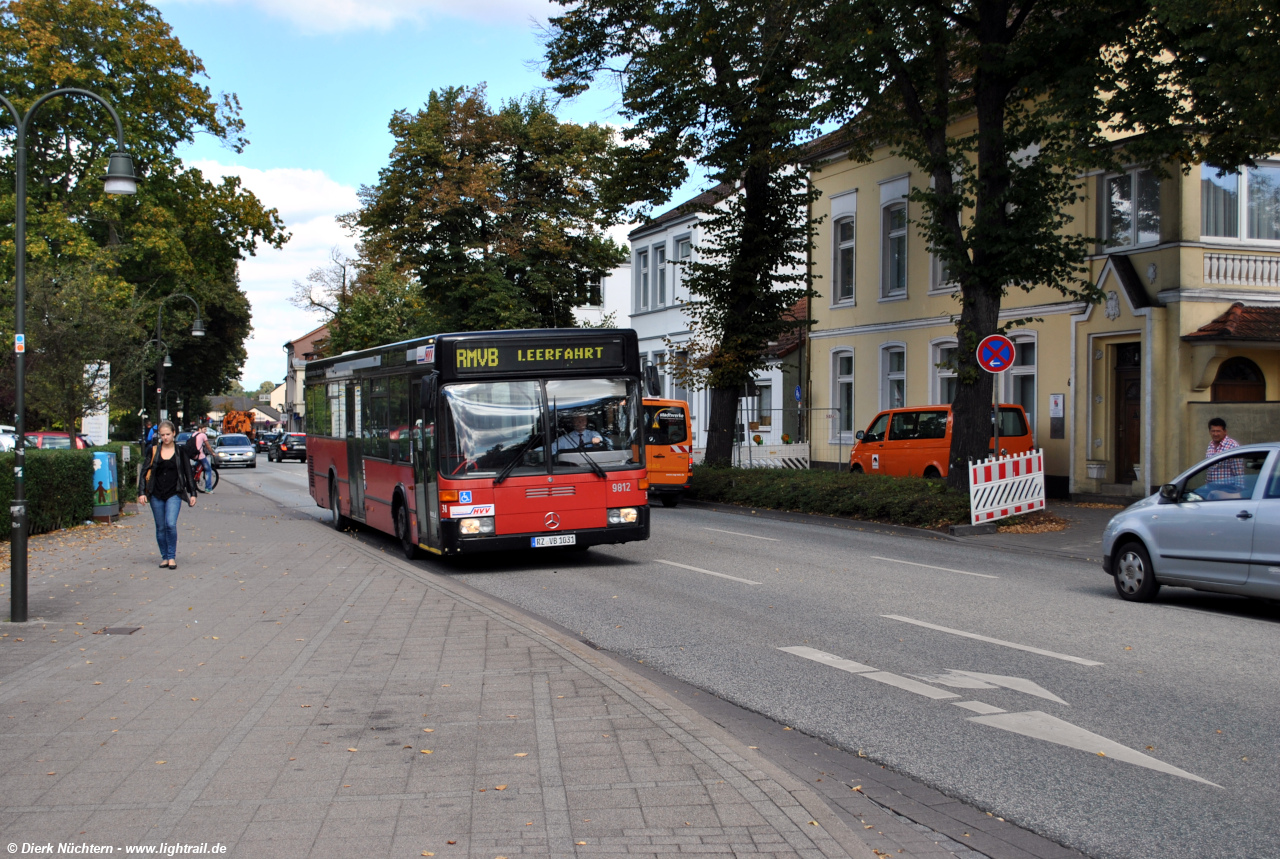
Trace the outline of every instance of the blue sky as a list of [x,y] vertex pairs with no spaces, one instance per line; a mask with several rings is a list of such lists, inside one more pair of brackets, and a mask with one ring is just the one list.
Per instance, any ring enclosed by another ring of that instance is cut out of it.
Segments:
[[[280,251],[265,250],[241,266],[241,280],[254,306],[254,331],[241,381],[251,390],[264,380],[281,381],[285,371],[282,344],[312,329],[323,320],[291,306],[292,283],[326,260],[332,246],[351,253],[354,242],[334,222],[335,216],[355,209],[358,186],[375,183],[393,144],[386,127],[393,110],[420,108],[433,88],[487,83],[491,103],[525,94],[546,85],[535,67],[543,52],[535,25],[561,9],[543,0],[300,0],[162,0],[156,4],[182,44],[204,61],[211,91],[237,93],[251,144],[239,155],[206,138],[183,151],[182,156],[210,176],[235,174],[268,205],[278,208],[294,238]],[[583,122],[617,123],[615,90],[604,87],[560,108],[560,118]]]

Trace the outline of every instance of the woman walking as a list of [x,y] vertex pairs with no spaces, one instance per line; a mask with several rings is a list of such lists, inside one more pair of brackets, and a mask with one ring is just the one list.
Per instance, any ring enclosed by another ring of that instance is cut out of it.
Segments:
[[149,503],[155,520],[157,541],[161,557],[160,568],[176,569],[177,522],[183,500],[194,507],[197,491],[189,457],[174,444],[175,431],[173,423],[166,420],[160,423],[156,434],[157,442],[151,449],[150,455],[141,475],[138,490],[138,504],[143,505]]

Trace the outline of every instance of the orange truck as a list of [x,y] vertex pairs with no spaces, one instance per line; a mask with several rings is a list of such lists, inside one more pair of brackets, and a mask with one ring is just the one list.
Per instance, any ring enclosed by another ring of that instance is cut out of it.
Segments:
[[687,401],[645,397],[643,401],[644,432],[646,448],[646,459],[650,494],[656,496],[665,507],[676,507],[689,485],[691,474],[693,442]]
[[222,421],[221,431],[223,434],[236,433],[246,434],[252,441],[254,437],[254,421],[252,412],[231,410],[227,412]]

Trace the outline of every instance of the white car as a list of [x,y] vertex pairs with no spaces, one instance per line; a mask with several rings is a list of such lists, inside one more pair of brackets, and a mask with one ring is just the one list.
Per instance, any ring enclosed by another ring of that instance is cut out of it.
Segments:
[[236,433],[221,436],[214,442],[214,459],[218,467],[223,468],[230,466],[243,466],[249,468],[256,468],[256,460],[257,452],[253,442],[245,435]]

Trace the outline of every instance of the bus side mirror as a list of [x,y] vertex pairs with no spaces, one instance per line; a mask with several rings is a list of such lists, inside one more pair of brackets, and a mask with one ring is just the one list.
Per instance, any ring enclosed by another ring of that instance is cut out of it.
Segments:
[[420,399],[421,409],[428,414],[434,414],[436,407],[436,403],[438,388],[438,375],[434,373],[423,378],[421,382]]
[[865,434],[864,430],[858,430],[855,435],[855,440],[862,440]]
[[656,398],[661,396],[662,391],[661,384],[657,369],[654,365],[649,365],[644,368],[644,381],[648,396]]

